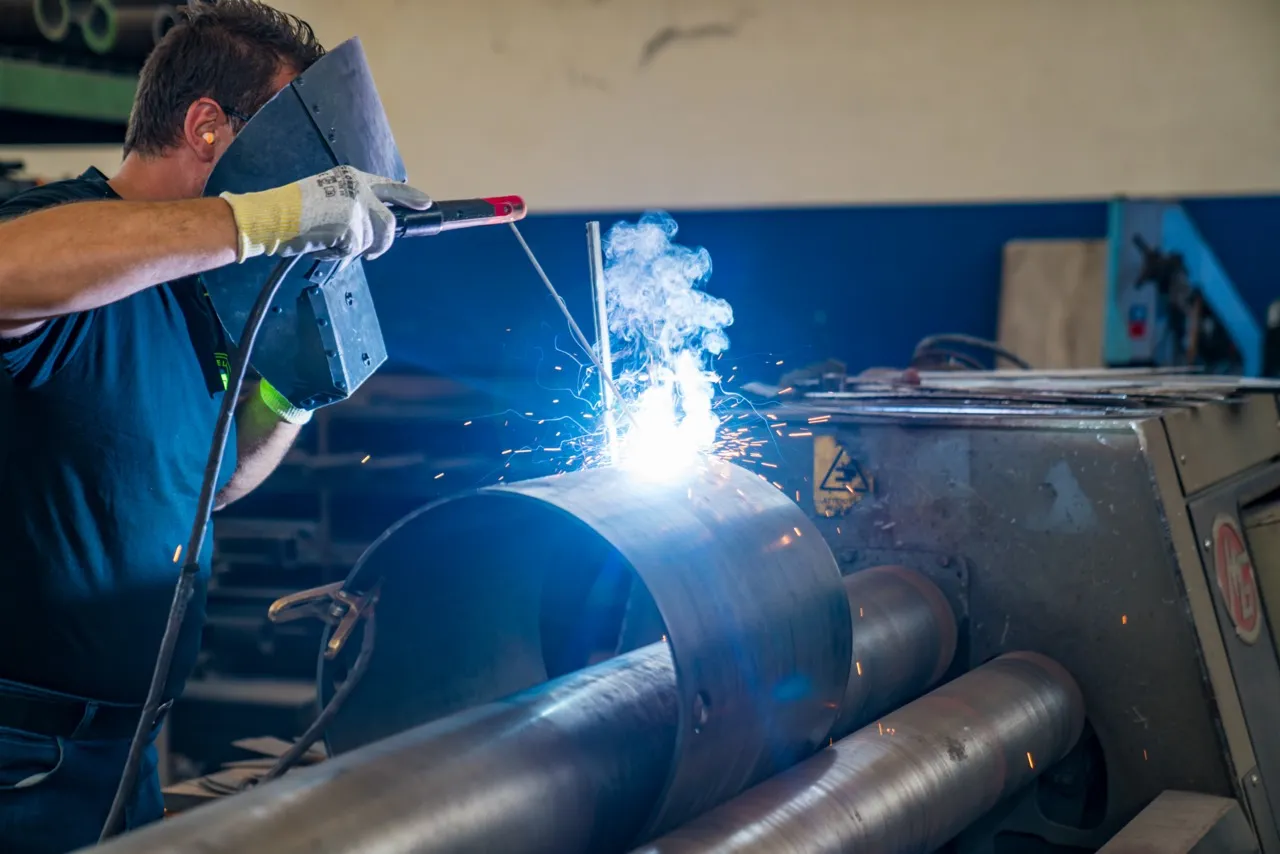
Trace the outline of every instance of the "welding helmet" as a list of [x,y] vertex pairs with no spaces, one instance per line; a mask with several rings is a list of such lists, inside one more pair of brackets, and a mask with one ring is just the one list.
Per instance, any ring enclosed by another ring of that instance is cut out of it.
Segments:
[[[204,195],[256,192],[285,185],[341,165],[400,181],[406,180],[405,170],[359,39],[351,39],[329,52],[280,91],[247,122],[218,161],[206,184]],[[385,346],[361,261],[301,259],[283,281],[256,340],[250,364],[294,405],[309,410],[347,398],[386,360]],[[280,259],[261,256],[204,273],[200,277],[222,325],[233,343],[238,343],[254,303]]]

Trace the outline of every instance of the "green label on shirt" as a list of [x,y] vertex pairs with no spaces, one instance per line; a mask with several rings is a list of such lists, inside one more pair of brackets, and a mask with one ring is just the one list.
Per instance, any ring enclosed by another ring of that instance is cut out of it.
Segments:
[[229,381],[229,369],[230,367],[228,355],[224,353],[215,353],[214,356],[222,382],[223,390],[226,391]]

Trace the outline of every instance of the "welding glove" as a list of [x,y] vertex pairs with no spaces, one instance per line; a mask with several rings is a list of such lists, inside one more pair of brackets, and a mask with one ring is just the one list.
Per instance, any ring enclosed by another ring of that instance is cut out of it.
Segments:
[[394,216],[387,206],[394,205],[421,211],[429,208],[433,202],[427,195],[406,184],[362,172],[347,165],[336,168],[275,189],[245,194],[221,193],[233,210],[238,232],[238,260],[264,255],[283,257],[307,253],[329,258],[377,258],[391,247],[396,226]]

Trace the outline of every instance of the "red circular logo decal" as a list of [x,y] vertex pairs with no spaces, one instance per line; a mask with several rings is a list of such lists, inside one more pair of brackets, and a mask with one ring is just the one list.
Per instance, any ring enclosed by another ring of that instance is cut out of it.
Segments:
[[1245,642],[1251,644],[1257,641],[1260,628],[1260,603],[1254,569],[1241,533],[1232,516],[1220,515],[1214,521],[1213,534],[1217,584],[1228,612],[1235,626],[1237,635]]

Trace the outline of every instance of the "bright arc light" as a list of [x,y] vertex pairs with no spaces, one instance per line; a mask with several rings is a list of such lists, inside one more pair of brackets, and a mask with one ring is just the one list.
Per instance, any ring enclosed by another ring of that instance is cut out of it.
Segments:
[[670,480],[697,469],[716,445],[719,420],[712,412],[713,394],[719,378],[705,366],[729,346],[724,330],[733,320],[730,304],[699,289],[711,273],[711,257],[705,249],[685,247],[673,242],[679,228],[669,214],[648,212],[636,223],[616,223],[604,243],[605,287],[609,331],[616,341],[610,352],[629,368],[616,378],[622,401],[615,415],[619,439],[608,455],[616,465],[646,479]]
[[712,412],[712,392],[715,375],[702,370],[695,355],[686,351],[675,357],[673,369],[650,369],[650,384],[633,399],[628,407],[633,420],[625,422],[620,432],[617,465],[636,475],[653,480],[670,480],[696,467],[714,448],[719,422]]

